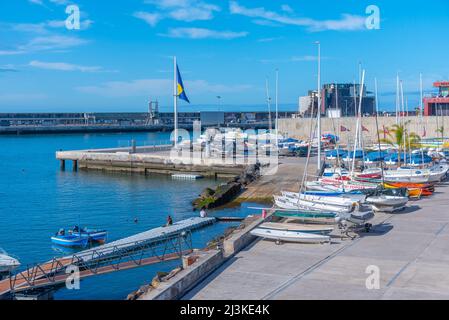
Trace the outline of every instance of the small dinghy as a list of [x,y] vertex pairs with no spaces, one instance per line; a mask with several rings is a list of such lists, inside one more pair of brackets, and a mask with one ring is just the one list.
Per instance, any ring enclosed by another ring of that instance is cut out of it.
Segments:
[[371,196],[366,199],[366,203],[371,205],[374,211],[383,212],[395,212],[404,209],[408,201],[408,197],[395,196],[383,195],[377,196]]
[[284,242],[307,243],[323,243],[330,242],[331,240],[330,236],[320,235],[311,233],[307,233],[294,231],[288,231],[269,229],[256,228],[250,232],[254,236],[266,239],[274,240],[278,242]]
[[337,218],[337,220],[343,220],[352,223],[356,225],[363,225],[365,224],[373,218],[374,218],[374,214],[373,210],[368,210],[366,211],[360,211],[347,214],[339,214]]
[[4,251],[0,248],[0,273],[4,273],[11,272],[20,266],[20,262],[17,259],[10,256]]
[[280,223],[268,222],[260,225],[259,228],[266,229],[285,231],[293,231],[298,232],[318,234],[327,235],[331,233],[334,229],[334,228],[328,225],[307,224],[289,223]]

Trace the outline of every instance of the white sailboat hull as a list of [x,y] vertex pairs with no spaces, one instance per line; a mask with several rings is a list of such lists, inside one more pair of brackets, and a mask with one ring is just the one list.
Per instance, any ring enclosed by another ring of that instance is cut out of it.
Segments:
[[283,196],[275,196],[275,203],[279,208],[293,210],[303,209],[306,210],[315,210],[320,211],[340,213],[340,212],[347,213],[352,212],[355,208],[352,206],[341,206],[331,205],[320,203],[318,203],[296,199],[291,198]]
[[283,231],[291,231],[307,233],[311,233],[327,235],[331,233],[335,229],[331,226],[327,225],[309,224],[287,223],[280,223],[268,222],[260,225],[259,228],[266,229],[278,230]]
[[300,243],[323,243],[330,242],[331,240],[330,236],[320,235],[310,233],[306,233],[294,231],[289,231],[257,228],[253,230],[252,229],[251,234],[257,237],[279,241],[291,242]]

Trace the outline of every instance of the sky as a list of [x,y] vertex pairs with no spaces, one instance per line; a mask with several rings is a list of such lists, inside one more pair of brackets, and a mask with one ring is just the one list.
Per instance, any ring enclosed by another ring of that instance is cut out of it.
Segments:
[[[163,111],[171,111],[173,104],[173,56],[177,56],[178,63],[191,104],[180,101],[180,111],[262,109],[266,107],[266,79],[269,84],[269,95],[275,99],[275,70],[279,69],[279,103],[282,109],[294,110],[298,103],[298,98],[317,86],[317,40],[321,43],[321,77],[323,83],[359,81],[359,63],[366,71],[367,90],[373,91],[374,77],[379,81],[379,106],[385,110],[394,108],[397,72],[403,80],[405,95],[411,109],[419,104],[419,73],[423,74],[425,93],[431,93],[433,81],[449,79],[448,50],[449,0],[369,0],[313,0],[234,0],[230,1],[198,0],[1,0],[0,8],[0,112],[141,112],[146,110],[149,100],[158,100]],[[371,4],[379,9],[380,24],[373,28],[367,28],[367,20],[372,12],[368,10]],[[66,9],[73,4],[80,10],[80,28],[72,29],[74,21]]]

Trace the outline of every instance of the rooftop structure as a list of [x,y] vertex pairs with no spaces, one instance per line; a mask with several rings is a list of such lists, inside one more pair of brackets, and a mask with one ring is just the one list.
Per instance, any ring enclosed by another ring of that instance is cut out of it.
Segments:
[[[357,115],[359,106],[358,104],[361,87],[359,84],[344,83],[342,84],[324,84],[322,90],[322,102],[320,107],[321,115],[331,117],[347,117]],[[317,91],[309,91],[308,96],[300,98],[300,112],[305,116],[310,116],[312,112],[312,106],[314,106],[314,115],[316,115],[317,97]],[[361,110],[362,115],[375,113],[375,96],[374,98],[364,85]]]
[[423,102],[424,104],[424,115],[427,116],[445,115],[449,115],[449,81],[439,81],[435,82],[433,86],[439,89],[438,94],[429,97],[425,97]]

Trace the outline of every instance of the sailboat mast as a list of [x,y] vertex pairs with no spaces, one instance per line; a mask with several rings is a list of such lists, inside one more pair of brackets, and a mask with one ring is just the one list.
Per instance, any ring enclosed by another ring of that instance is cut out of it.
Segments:
[[317,132],[318,144],[318,153],[317,166],[317,170],[321,170],[321,46],[320,42],[316,42],[316,43],[318,47],[318,64],[317,85],[318,100],[317,121],[317,128],[318,134]]
[[[420,73],[420,113],[421,130],[422,135],[424,135],[424,131],[423,114],[424,113],[423,106],[423,84],[422,73]],[[424,166],[424,152],[422,146],[421,147],[421,152],[422,162],[422,166]]]
[[272,126],[271,108],[271,99],[269,95],[269,91],[268,78],[266,78],[266,95],[268,110],[268,116],[269,126],[268,130],[269,130],[271,136]]
[[382,182],[382,186],[383,188],[385,183],[384,170],[384,165],[383,160],[381,156],[380,134],[380,133],[378,121],[379,105],[378,100],[378,87],[377,78],[375,78],[375,108],[376,106],[375,115],[376,125],[378,141],[378,150],[379,158],[381,158],[381,162]]
[[397,82],[396,89],[396,113],[396,125],[399,125],[399,100],[400,98],[399,99],[400,92],[399,94],[400,86],[399,73],[397,73],[396,82]]
[[280,70],[276,69],[276,84],[275,103],[275,128],[276,142],[276,146],[278,146],[278,128],[279,130],[278,121],[279,115],[278,102],[279,98],[278,94],[279,88],[279,71]]
[[356,128],[356,140],[354,144],[354,149],[352,166],[352,170],[351,175],[353,174],[355,167],[355,159],[357,148],[360,131],[361,121],[360,115],[361,117],[362,100],[364,89],[365,74],[365,70],[362,71],[361,85],[359,95],[359,99],[358,104],[359,102],[358,112],[358,116]]
[[174,104],[174,144],[176,148],[178,141],[178,123],[177,104],[178,100],[177,93],[177,59],[175,55],[174,57],[174,84],[173,88]]
[[405,113],[404,98],[403,83],[401,79],[400,83],[401,103],[401,110],[402,112],[401,123],[403,131],[403,146],[399,146],[403,148],[404,160],[404,164],[408,163],[407,162],[407,158],[406,141],[405,123],[404,116],[405,118]]

